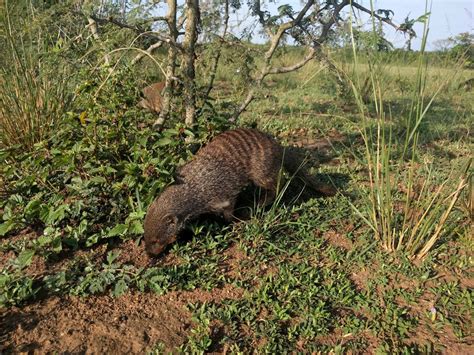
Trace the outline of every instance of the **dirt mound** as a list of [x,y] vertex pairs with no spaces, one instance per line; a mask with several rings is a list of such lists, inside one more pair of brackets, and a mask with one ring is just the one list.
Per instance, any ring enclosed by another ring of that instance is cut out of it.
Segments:
[[22,308],[14,308],[4,311],[0,319],[0,353],[23,352],[46,353],[142,353],[160,342],[168,349],[172,349],[182,344],[186,338],[186,334],[191,325],[191,315],[185,308],[181,300],[171,301],[169,297],[150,294],[131,293],[118,298],[107,296],[50,298]]

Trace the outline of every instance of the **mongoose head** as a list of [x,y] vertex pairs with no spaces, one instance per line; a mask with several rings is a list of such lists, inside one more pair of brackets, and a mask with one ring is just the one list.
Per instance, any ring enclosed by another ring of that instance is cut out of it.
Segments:
[[178,235],[184,228],[184,218],[180,217],[182,214],[181,204],[179,200],[179,191],[175,191],[177,186],[171,186],[164,190],[162,194],[154,200],[148,209],[145,219],[144,226],[144,233],[145,249],[150,256],[155,256],[159,254],[170,244],[176,241]]

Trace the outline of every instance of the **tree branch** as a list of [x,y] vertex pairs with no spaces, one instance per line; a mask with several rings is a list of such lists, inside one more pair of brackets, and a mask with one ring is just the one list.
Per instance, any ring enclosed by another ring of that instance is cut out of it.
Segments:
[[142,23],[155,22],[163,21],[166,22],[168,21],[168,18],[165,16],[159,16],[157,17],[153,17],[146,19],[143,20]]
[[[272,68],[271,61],[276,49],[280,43],[282,37],[286,31],[300,24],[305,15],[314,3],[314,0],[308,0],[308,1],[303,8],[294,19],[284,23],[279,26],[277,32],[272,35],[270,30],[270,46],[264,56],[265,60],[264,65],[259,74],[256,78],[244,101],[236,111],[230,121],[235,121],[240,114],[244,112],[254,97],[256,89],[260,87],[265,77],[273,72],[275,73],[286,73],[290,71],[291,67]],[[305,57],[302,61],[294,65],[295,70],[301,67],[311,60],[314,55],[314,51],[310,51],[309,55]],[[256,2],[260,5],[259,1]]]
[[[146,53],[151,54],[152,54],[154,50],[162,46],[163,44],[162,40],[157,42],[149,46],[145,51]],[[146,54],[141,52],[132,60],[131,64],[133,65],[140,61]]]
[[[104,48],[103,43],[101,42],[98,29],[97,22],[93,17],[89,16],[87,17],[88,23],[87,28],[89,28],[91,35],[93,38],[99,45],[103,50]],[[104,59],[106,66],[110,65],[110,59],[108,53],[104,50],[106,52],[104,55]]]
[[369,14],[380,21],[381,21],[389,25],[399,31],[407,33],[412,36],[416,35],[412,29],[408,29],[402,28],[396,24],[391,20],[385,17],[383,17],[355,2],[352,2],[352,6],[364,12]]
[[171,38],[154,31],[147,31],[139,26],[131,25],[120,21],[112,17],[105,18],[101,18],[94,15],[90,15],[89,17],[98,23],[110,23],[115,25],[121,28],[129,29],[143,36],[150,37],[166,43],[175,47],[181,51],[183,50],[182,46]]
[[[171,110],[172,99],[175,87],[175,74],[177,54],[176,46],[171,45],[168,49],[167,64],[166,70],[165,87],[162,96],[162,104],[160,113],[158,118],[153,125],[156,127],[161,127],[170,114]],[[169,34],[173,44],[176,44],[178,33],[176,22],[177,10],[177,0],[167,0],[168,9],[167,16],[167,21]]]
[[217,51],[216,55],[214,56],[213,61],[211,68],[209,82],[206,91],[204,95],[204,103],[208,100],[210,93],[213,88],[214,83],[217,71],[220,58],[222,53],[222,49],[225,42],[225,38],[227,34],[230,15],[229,14],[229,0],[225,0],[224,17],[224,27],[222,35],[220,38],[220,42]]
[[271,68],[268,73],[269,74],[281,74],[291,72],[296,70],[302,67],[315,57],[316,52],[315,48],[311,47],[310,47],[308,52],[307,54],[301,61],[290,66]]

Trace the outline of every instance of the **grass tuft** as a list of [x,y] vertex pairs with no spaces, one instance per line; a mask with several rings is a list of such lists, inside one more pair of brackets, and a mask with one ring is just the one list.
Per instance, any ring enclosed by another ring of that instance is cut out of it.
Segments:
[[[359,130],[364,142],[364,151],[362,159],[365,163],[368,174],[368,183],[363,189],[363,202],[361,207],[352,206],[355,211],[373,231],[375,237],[388,252],[403,251],[412,259],[423,259],[440,239],[447,227],[447,222],[462,191],[467,185],[471,159],[467,164],[464,174],[455,179],[453,172],[440,180],[440,172],[436,171],[432,162],[418,162],[419,152],[418,139],[422,125],[434,100],[444,85],[438,87],[432,96],[427,98],[427,80],[426,61],[424,57],[424,47],[428,30],[427,19],[425,23],[422,49],[419,55],[416,80],[409,102],[405,122],[405,132],[400,135],[395,135],[392,128],[394,120],[391,116],[390,105],[384,101],[385,84],[382,65],[375,52],[373,58],[369,58],[369,76],[363,80],[357,75],[353,80],[349,79],[363,123]],[[368,114],[367,101],[368,92],[376,113],[375,122]],[[358,65],[357,52],[354,46],[354,68]],[[370,81],[370,91],[366,84]]]
[[6,48],[0,68],[0,148],[19,146],[27,150],[31,150],[35,144],[49,137],[68,108],[72,97],[68,83],[68,75],[66,65],[61,67],[42,59],[41,54],[38,49],[33,49],[35,41],[42,41],[41,38],[32,39],[15,30],[11,21],[7,4],[1,19],[4,37],[2,41]]

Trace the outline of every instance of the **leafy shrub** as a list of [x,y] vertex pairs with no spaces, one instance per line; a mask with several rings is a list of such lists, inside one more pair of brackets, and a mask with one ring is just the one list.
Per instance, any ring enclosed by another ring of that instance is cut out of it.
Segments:
[[[62,122],[60,127],[51,138],[36,144],[31,152],[20,152],[15,149],[4,149],[0,151],[0,160],[3,190],[7,197],[0,202],[0,206],[3,210],[3,222],[0,226],[0,235],[28,225],[44,228],[44,237],[48,236],[48,242],[56,245],[55,250],[60,250],[65,244],[69,247],[90,246],[105,238],[139,235],[143,232],[142,223],[146,207],[161,188],[173,181],[173,173],[176,165],[183,162],[190,154],[185,138],[196,135],[180,125],[157,133],[149,128],[150,123],[133,109],[128,111],[126,104],[133,99],[135,89],[126,78],[127,73],[118,71],[111,76],[105,70],[103,75],[96,75],[96,79],[85,82],[79,89],[77,104],[96,101],[78,113],[69,112]],[[195,136],[204,139],[216,129],[210,124]],[[104,82],[104,76],[110,77]]]

